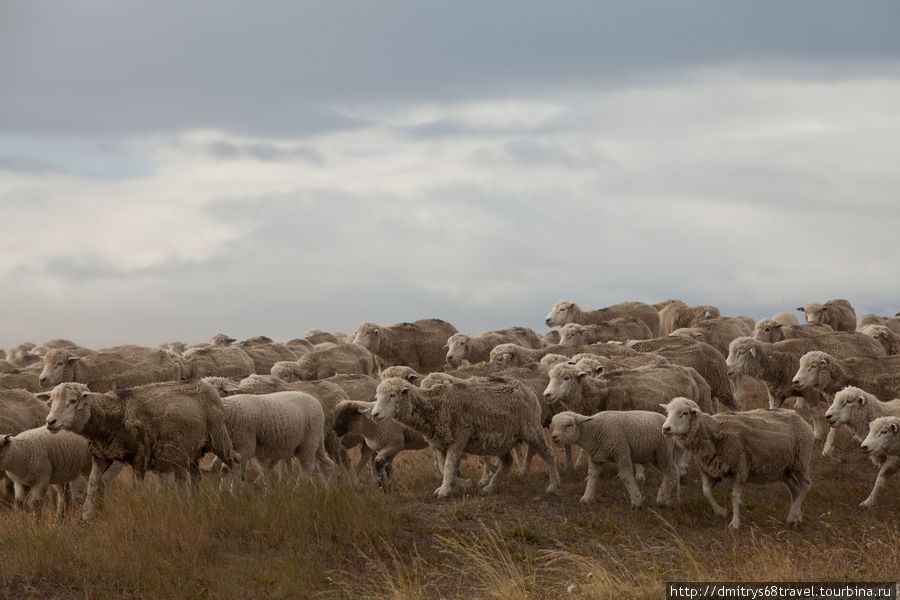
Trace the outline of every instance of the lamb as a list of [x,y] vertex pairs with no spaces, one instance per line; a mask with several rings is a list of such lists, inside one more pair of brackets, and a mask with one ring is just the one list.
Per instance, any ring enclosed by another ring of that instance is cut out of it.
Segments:
[[900,468],[900,417],[894,416],[884,416],[873,420],[869,425],[868,434],[861,444],[861,448],[868,454],[879,454],[885,456],[886,458],[877,476],[872,490],[869,496],[858,506],[862,511],[873,506],[879,492],[886,484],[887,479]]
[[831,334],[812,338],[785,340],[772,345],[748,337],[739,337],[732,341],[726,361],[729,377],[735,384],[736,396],[741,397],[745,377],[753,377],[764,382],[767,388],[770,408],[780,407],[786,398],[800,395],[808,402],[817,441],[821,441],[826,436],[814,407],[822,402],[821,393],[811,389],[796,391],[791,380],[799,367],[800,356],[811,350],[824,350],[839,358],[862,355],[874,356],[883,355],[884,349],[876,342],[864,334],[837,332]]
[[885,325],[866,325],[859,329],[859,332],[869,336],[881,343],[884,348],[887,355],[896,355],[900,354],[900,334]]
[[855,312],[852,306],[847,300],[841,299],[828,300],[825,304],[809,303],[796,309],[805,313],[806,322],[816,324],[825,324],[829,325],[836,331],[844,331],[851,332],[856,331],[857,324],[857,320]]
[[630,339],[648,339],[654,336],[651,331],[644,322],[633,318],[619,318],[590,325],[584,325],[576,323],[569,323],[560,327],[560,346],[573,347],[603,342],[616,341],[624,341]]
[[753,328],[740,318],[724,317],[713,317],[702,320],[690,328],[679,328],[668,334],[673,336],[681,335],[698,339],[709,344],[725,356],[728,351],[728,344],[736,337],[751,335]]
[[[885,416],[900,416],[900,399],[882,402],[875,395],[854,386],[849,386],[835,394],[833,401],[825,414],[825,418],[829,425],[835,430],[839,429],[842,425],[847,427],[855,440],[859,441],[869,432],[869,424],[875,419]],[[833,446],[826,446],[822,454],[833,458]]]
[[550,477],[547,493],[555,493],[559,486],[559,475],[556,469],[555,458],[545,439],[540,422],[541,410],[538,398],[531,388],[518,381],[499,379],[490,383],[443,383],[430,388],[417,388],[401,378],[388,378],[379,383],[371,418],[377,423],[392,417],[422,434],[431,446],[445,457],[442,485],[434,492],[440,498],[448,498],[463,454],[490,455],[502,457],[500,465],[481,493],[493,493],[512,465],[512,448],[520,442],[525,442],[537,452],[547,464]]
[[[48,410],[47,405],[33,394],[23,389],[14,389],[8,390],[0,389],[0,433],[11,434],[17,434],[24,431],[41,426],[45,421]],[[0,495],[8,493],[8,480],[0,467]]]
[[56,386],[50,394],[51,408],[46,418],[46,426],[52,433],[66,429],[87,438],[92,464],[83,510],[83,520],[90,521],[96,517],[96,505],[99,500],[101,478],[115,460],[131,464],[137,478],[142,478],[147,470],[163,473],[175,471],[185,477],[189,474],[191,482],[196,484],[200,476],[198,461],[206,451],[212,451],[230,468],[241,458],[235,455],[225,424],[221,400],[213,387],[206,383],[159,383],[104,393],[93,393],[84,383],[64,382]]
[[672,363],[693,368],[707,381],[710,386],[712,396],[721,404],[733,410],[739,410],[743,407],[741,401],[734,396],[727,373],[727,369],[724,355],[705,342],[688,338],[674,337],[662,337],[644,341],[628,342],[627,346],[642,353],[655,353],[665,358]]
[[231,485],[233,490],[240,481],[247,461],[254,457],[270,469],[282,460],[297,456],[302,474],[309,477],[316,473],[321,480],[323,472],[329,474],[335,464],[326,456],[324,444],[324,413],[321,403],[314,397],[304,392],[288,391],[262,395],[240,394],[223,399],[224,421],[233,445],[240,458],[237,468],[232,470]]
[[67,507],[66,485],[78,478],[90,474],[92,461],[87,441],[77,434],[68,432],[53,433],[42,425],[13,435],[0,435],[0,467],[15,484],[15,499],[29,510],[34,510],[37,503],[43,499],[49,486],[55,492],[57,503],[56,516],[61,519]]
[[830,326],[825,324],[810,324],[787,326],[773,319],[762,319],[756,325],[753,330],[752,337],[760,341],[770,343],[775,343],[787,339],[808,338],[835,332]]
[[799,524],[802,520],[800,505],[811,487],[812,453],[814,442],[814,433],[808,424],[794,411],[779,409],[760,409],[734,413],[704,414],[696,403],[687,398],[677,397],[662,406],[667,414],[662,430],[664,435],[673,437],[676,444],[692,456],[700,468],[703,493],[718,516],[727,516],[727,510],[718,504],[712,494],[713,487],[724,478],[733,477],[731,529],[736,530],[740,527],[740,507],[745,483],[769,483],[781,480],[788,486],[792,500],[787,519],[789,525]]
[[596,324],[618,318],[635,318],[646,324],[651,333],[650,338],[659,335],[660,323],[658,311],[654,307],[641,302],[626,302],[595,310],[583,311],[576,303],[568,301],[560,301],[555,303],[545,320],[548,327],[562,326],[569,323],[576,323],[584,325]]
[[690,307],[680,300],[669,300],[659,310],[659,336],[666,336],[677,329],[693,327],[703,320],[721,316],[718,307],[707,305],[699,305]]
[[187,371],[181,375],[186,379],[199,379],[209,376],[231,377],[236,376],[244,377],[254,372],[254,361],[242,348],[228,345],[212,345],[207,347],[187,349],[182,355],[188,366]]
[[549,373],[550,381],[543,394],[546,404],[562,403],[570,410],[587,416],[605,410],[646,410],[659,412],[660,400],[668,400],[675,396],[687,396],[699,401],[706,412],[712,412],[714,408],[707,389],[705,398],[698,388],[693,369],[676,365],[619,370],[601,374],[595,377],[571,364],[561,363],[551,368]]
[[457,331],[453,325],[439,319],[425,319],[410,323],[402,323],[388,327],[382,327],[370,322],[361,323],[357,329],[353,341],[367,349],[375,355],[382,358],[386,366],[405,365],[423,373],[441,370],[445,360],[445,353],[443,347],[447,339]]
[[639,464],[653,464],[662,474],[662,481],[655,500],[658,505],[672,506],[679,500],[679,471],[676,463],[674,442],[661,433],[666,418],[657,412],[633,410],[629,411],[603,411],[588,417],[568,410],[555,415],[552,420],[552,441],[557,444],[579,445],[590,458],[586,488],[579,502],[588,503],[595,501],[601,463],[611,461],[616,463],[619,475],[629,495],[632,508],[641,508],[643,497],[634,477],[633,468]]
[[327,378],[337,374],[355,374],[374,375],[378,373],[374,355],[363,346],[353,343],[337,345],[329,349],[307,353],[294,362],[280,361],[271,368],[271,374],[288,382],[300,380],[314,380]]
[[505,329],[485,332],[477,336],[471,336],[460,333],[455,333],[448,338],[446,344],[446,362],[452,366],[458,366],[465,360],[471,363],[483,362],[489,360],[490,352],[495,346],[505,343],[512,343],[529,348],[543,348],[543,341],[532,329],[523,327],[513,327]]
[[853,357],[838,359],[825,352],[819,351],[809,351],[800,358],[799,367],[792,380],[793,387],[800,390],[813,388],[830,398],[840,390],[848,386],[858,386],[879,397],[893,397],[900,396],[900,356],[864,357]]
[[356,476],[360,477],[363,468],[371,459],[379,486],[385,489],[391,489],[393,482],[392,461],[402,450],[416,450],[428,447],[428,443],[422,435],[392,419],[377,423],[370,418],[375,402],[343,401],[336,406],[333,428],[334,433],[342,438],[351,434],[362,436],[365,440],[356,469]]
[[83,383],[94,391],[103,392],[121,388],[126,388],[156,382],[178,380],[183,376],[181,367],[174,362],[169,352],[159,348],[147,348],[139,346],[125,346],[120,349],[94,355],[81,357],[65,349],[51,349],[44,357],[44,366],[39,377],[40,386],[48,387],[63,382]]

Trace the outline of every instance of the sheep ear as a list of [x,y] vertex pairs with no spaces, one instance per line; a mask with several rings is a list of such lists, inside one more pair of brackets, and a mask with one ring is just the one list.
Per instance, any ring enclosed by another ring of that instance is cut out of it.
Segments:
[[441,347],[442,351],[449,351],[449,347],[446,343],[442,348]]
[[576,378],[579,379],[580,379],[588,374],[588,372],[586,371],[580,371],[576,374]]
[[750,355],[754,357],[758,356],[757,355],[757,351],[755,347],[751,346],[749,349]]
[[603,372],[604,368],[603,365],[597,365],[593,370],[595,374]]
[[782,328],[784,324],[782,323],[777,323],[773,326],[776,328]]
[[664,409],[662,410],[668,411],[668,405],[666,404],[660,403],[659,406]]
[[43,392],[35,394],[35,396],[38,400],[46,402],[49,404],[51,395],[49,392]]
[[698,414],[701,412],[698,408],[692,408],[691,410],[691,414],[693,415],[697,415]]
[[803,307],[797,307],[796,310],[801,312],[805,312],[805,308]]
[[896,432],[900,431],[900,426],[896,422],[892,422],[889,427],[890,427],[890,430],[894,433],[898,433]]
[[79,360],[81,360],[81,357],[75,356],[71,356],[66,359],[67,364],[71,364]]
[[358,407],[357,405],[357,412],[360,414],[368,416],[371,410],[371,408],[367,406],[363,405],[359,405]]
[[863,406],[865,405],[867,401],[865,396],[861,395],[860,395],[857,400],[860,405]]
[[0,447],[3,447],[9,444],[10,442],[11,435],[3,435],[1,436],[0,437]]

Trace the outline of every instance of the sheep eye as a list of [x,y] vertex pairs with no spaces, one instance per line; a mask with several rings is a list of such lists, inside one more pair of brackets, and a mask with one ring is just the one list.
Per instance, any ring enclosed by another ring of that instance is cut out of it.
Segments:
[[568,381],[570,378],[571,377],[567,375],[562,378],[566,381]]
[[61,361],[57,363],[57,366],[61,366],[64,364]]

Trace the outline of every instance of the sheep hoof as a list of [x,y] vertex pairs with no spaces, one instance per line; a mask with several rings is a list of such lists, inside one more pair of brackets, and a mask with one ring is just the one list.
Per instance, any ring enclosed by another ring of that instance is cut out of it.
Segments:
[[871,504],[867,501],[863,501],[858,505],[858,509],[862,511],[864,511],[868,510],[871,506]]
[[588,497],[586,496],[582,496],[579,501],[580,503],[585,504],[590,504],[593,502],[593,498]]
[[439,487],[434,491],[434,495],[440,499],[445,499],[450,496],[450,492],[449,490],[445,490],[443,487]]
[[483,495],[488,495],[493,494],[496,489],[496,487],[490,484],[489,484],[483,488],[478,492]]
[[733,531],[737,531],[739,528],[740,523],[741,522],[732,520],[729,524],[729,528]]
[[556,494],[558,491],[558,485],[550,484],[545,489],[546,493],[551,494]]
[[729,513],[728,512],[727,510],[723,508],[718,508],[720,509],[714,509],[715,514],[720,517],[727,517]]
[[639,504],[631,503],[631,508],[634,510],[638,510],[641,508],[642,504]]

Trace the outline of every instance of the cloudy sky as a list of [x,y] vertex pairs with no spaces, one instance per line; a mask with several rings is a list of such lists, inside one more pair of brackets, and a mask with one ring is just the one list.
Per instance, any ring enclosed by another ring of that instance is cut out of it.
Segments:
[[469,334],[517,324],[544,330],[543,319],[555,301],[568,298],[590,309],[627,300],[656,302],[673,297],[759,318],[809,302],[845,297],[862,313],[892,314],[900,308],[900,109],[900,5],[895,1],[575,1],[186,2],[89,1],[77,3],[7,0],[0,10],[0,347],[64,336],[88,346],[204,340],[219,330],[241,338],[262,333],[281,340],[304,335],[308,328],[351,331],[364,319],[385,324],[441,316]]

